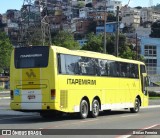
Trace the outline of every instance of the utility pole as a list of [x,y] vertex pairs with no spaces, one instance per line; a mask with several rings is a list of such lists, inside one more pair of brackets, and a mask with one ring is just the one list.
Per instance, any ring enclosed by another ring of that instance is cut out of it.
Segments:
[[136,35],[136,58],[138,61],[138,43],[137,32]]
[[104,15],[104,45],[103,52],[106,53],[106,21],[107,19],[106,14],[107,10],[106,12],[107,7],[106,4],[107,4],[107,0],[105,0],[105,4]]
[[19,36],[18,40],[19,46],[39,45],[51,45],[51,40],[50,25],[50,21],[48,16],[48,12],[47,8],[48,4],[47,0],[24,0],[23,5],[21,11],[21,17],[19,21]]
[[21,10],[21,17],[19,19],[19,31],[18,42],[18,46],[22,47],[25,46],[34,45],[34,44],[39,42],[40,34],[41,34],[40,23],[41,20],[40,20],[38,8],[39,8],[38,5],[37,5],[35,0],[24,0],[23,3]]
[[41,18],[41,27],[42,39],[42,43],[43,47],[45,45],[51,45],[51,40],[50,25],[50,21],[48,13],[48,8],[47,10],[48,5],[48,1],[46,0],[39,0],[40,13],[41,15],[40,14]]
[[119,46],[119,6],[117,6],[116,20],[117,24],[116,22],[116,37],[115,50],[115,55],[117,58],[119,54],[118,50]]

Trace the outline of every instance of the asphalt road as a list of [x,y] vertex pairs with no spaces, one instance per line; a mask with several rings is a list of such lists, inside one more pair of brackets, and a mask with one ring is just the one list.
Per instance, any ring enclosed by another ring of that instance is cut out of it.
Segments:
[[[101,112],[99,117],[95,118],[88,118],[84,120],[80,119],[77,115],[64,115],[63,117],[59,118],[46,119],[39,117],[41,116],[37,113],[26,113],[14,111],[10,110],[9,105],[10,99],[4,96],[0,98],[0,129],[29,129],[46,130],[46,129],[51,131],[51,133],[54,133],[55,129],[59,129],[60,131],[58,135],[54,135],[54,136],[59,138],[64,137],[69,137],[67,138],[74,137],[80,138],[83,137],[114,137],[118,138],[122,137],[117,130],[125,131],[125,136],[127,133],[127,137],[134,137],[129,135],[128,135],[137,129],[141,129],[158,127],[158,125],[160,125],[160,100],[150,100],[149,103],[149,107],[147,108],[141,108],[140,112],[136,114],[132,113],[131,114],[129,110],[115,110],[111,112],[107,113]],[[81,134],[86,134],[86,132],[92,134],[98,133],[102,134],[101,133],[102,130],[105,133],[113,134],[111,135],[83,135]],[[71,129],[66,132],[61,132],[65,129]],[[144,138],[152,137],[146,135],[142,137]],[[76,135],[67,135],[68,133],[71,134],[75,133]],[[40,136],[43,137],[53,137],[53,136]],[[154,138],[158,136],[153,134]],[[0,137],[1,138],[6,138],[6,135],[5,137],[1,136]],[[32,136],[26,136],[29,137],[34,137]],[[158,128],[160,131],[160,127]],[[115,131],[111,130],[114,129]],[[66,135],[62,135],[65,134],[66,133]],[[87,129],[92,129],[90,130]]]

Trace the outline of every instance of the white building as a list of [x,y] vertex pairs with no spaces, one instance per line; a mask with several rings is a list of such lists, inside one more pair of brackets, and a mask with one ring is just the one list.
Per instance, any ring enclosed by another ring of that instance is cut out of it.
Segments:
[[142,10],[141,8],[141,12],[140,15],[142,19],[143,22],[148,22],[146,21],[155,22],[156,20],[160,20],[160,12],[156,11],[151,10],[153,9],[147,8],[143,8]]
[[134,9],[128,9],[125,11],[123,11],[122,22],[123,23],[127,26],[130,26],[131,25],[135,27],[135,28],[139,27],[140,23],[140,11],[136,9],[132,8]]
[[6,14],[2,14],[2,22],[3,24],[7,23],[7,14],[5,13]]
[[116,13],[117,9],[117,7],[118,5],[120,10],[122,6],[122,1],[114,0],[108,0],[106,1],[107,11],[111,12]]
[[71,2],[72,6],[76,6],[80,3],[82,3],[80,2],[84,3],[84,5],[91,3],[92,3],[92,0],[72,0]]
[[81,8],[79,11],[79,18],[87,18],[88,8],[86,6],[85,8]]

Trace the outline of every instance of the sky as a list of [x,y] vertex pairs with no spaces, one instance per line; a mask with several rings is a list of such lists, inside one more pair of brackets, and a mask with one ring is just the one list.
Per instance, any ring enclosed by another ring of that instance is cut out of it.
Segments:
[[[15,9],[20,10],[20,9],[23,4],[23,1],[25,0],[0,0],[0,12],[1,14],[5,13],[8,9]],[[149,5],[149,0],[130,0],[129,6],[132,7],[140,6],[144,7],[148,7]],[[124,5],[125,5],[127,4],[129,0],[118,0],[123,2],[121,3]],[[151,0],[153,1],[153,5],[156,5],[158,2],[160,5],[160,1],[158,0]]]

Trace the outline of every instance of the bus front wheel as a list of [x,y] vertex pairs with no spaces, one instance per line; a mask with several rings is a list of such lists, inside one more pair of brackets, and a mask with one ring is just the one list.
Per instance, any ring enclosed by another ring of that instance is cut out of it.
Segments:
[[92,103],[92,107],[91,116],[95,118],[99,115],[99,111],[100,107],[99,101],[96,99],[94,99]]
[[80,117],[83,119],[87,118],[89,110],[88,106],[89,108],[88,103],[87,101],[83,99],[80,104]]
[[130,111],[133,113],[138,113],[140,109],[140,100],[137,98],[135,99],[134,108],[130,108]]

